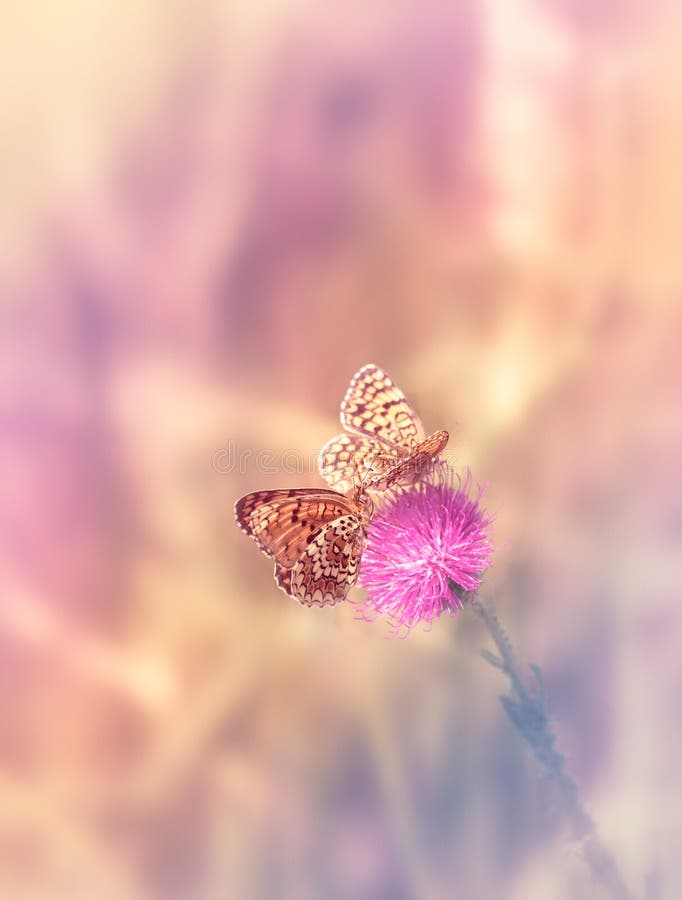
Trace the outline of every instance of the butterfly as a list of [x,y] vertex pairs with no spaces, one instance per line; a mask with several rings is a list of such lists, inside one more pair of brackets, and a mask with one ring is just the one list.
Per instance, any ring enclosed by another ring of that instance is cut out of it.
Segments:
[[375,364],[364,365],[354,376],[341,405],[340,420],[346,432],[331,439],[323,448],[319,457],[320,472],[332,488],[346,492],[359,485],[377,490],[385,490],[391,486],[412,482],[424,468],[440,454],[447,444],[449,436],[447,431],[437,431],[427,437],[420,420],[390,376]]
[[361,487],[350,498],[332,490],[316,488],[299,489],[255,491],[242,497],[235,504],[236,519],[242,530],[254,540],[262,551],[275,560],[275,579],[280,588],[304,605],[332,605],[344,599],[357,578],[366,529],[372,514],[372,502]]

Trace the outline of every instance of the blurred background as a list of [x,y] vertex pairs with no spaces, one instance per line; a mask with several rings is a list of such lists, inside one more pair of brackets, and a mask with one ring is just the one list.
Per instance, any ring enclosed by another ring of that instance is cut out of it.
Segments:
[[523,660],[543,667],[562,753],[634,893],[652,899],[681,896],[682,612],[680,608],[682,318],[681,293],[682,7],[673,0],[563,0],[220,3],[167,0],[51,3],[30,0],[4,9],[0,66],[0,896],[22,900],[224,900],[228,898],[512,898],[599,898],[552,795],[497,702],[505,680],[477,654],[490,640],[470,612],[399,640],[357,619],[351,602],[332,609],[302,609],[273,585],[271,564],[233,524],[233,500],[250,489],[321,484],[314,454],[338,429],[338,407],[351,375],[367,361],[389,370],[430,428],[450,430],[450,459],[486,484],[498,551],[485,585]]

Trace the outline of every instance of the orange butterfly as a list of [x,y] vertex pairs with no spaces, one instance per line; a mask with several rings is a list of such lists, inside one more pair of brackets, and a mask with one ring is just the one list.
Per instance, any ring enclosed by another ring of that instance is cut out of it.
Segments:
[[331,605],[344,599],[357,578],[366,527],[372,515],[372,502],[361,488],[349,498],[329,489],[304,488],[285,490],[267,490],[250,493],[240,498],[235,505],[237,523],[257,544],[262,551],[275,560],[275,580],[284,591],[305,605]]

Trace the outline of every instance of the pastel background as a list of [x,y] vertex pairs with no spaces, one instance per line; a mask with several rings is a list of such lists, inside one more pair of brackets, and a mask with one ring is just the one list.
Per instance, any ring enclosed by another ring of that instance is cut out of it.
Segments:
[[249,489],[321,483],[315,471],[289,471],[290,450],[309,458],[338,428],[338,406],[352,372],[368,361],[392,372],[430,429],[449,429],[451,459],[488,485],[498,551],[486,585],[522,659],[542,666],[562,751],[600,830],[637,897],[682,897],[682,611],[680,606],[682,289],[682,7],[673,0],[560,0],[222,3],[167,0],[56,3],[30,0],[4,8],[0,58],[0,896],[20,900],[191,900],[468,898],[526,900],[603,897],[571,844],[551,791],[497,702],[505,682],[477,653],[490,642],[472,613],[438,621],[430,632],[390,641],[383,625],[357,622],[351,603],[327,610],[303,610],[274,587],[271,564],[233,524],[233,501]]

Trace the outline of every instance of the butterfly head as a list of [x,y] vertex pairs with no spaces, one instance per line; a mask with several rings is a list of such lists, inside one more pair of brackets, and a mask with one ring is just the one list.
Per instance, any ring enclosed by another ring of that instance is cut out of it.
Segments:
[[360,517],[364,525],[368,524],[374,513],[374,505],[372,500],[366,491],[364,485],[360,484],[355,489],[353,495],[353,500],[357,506]]

